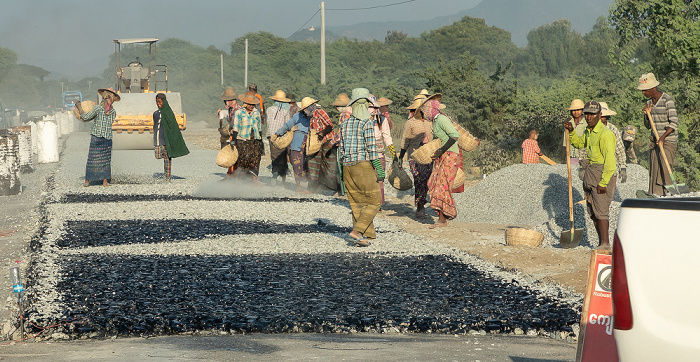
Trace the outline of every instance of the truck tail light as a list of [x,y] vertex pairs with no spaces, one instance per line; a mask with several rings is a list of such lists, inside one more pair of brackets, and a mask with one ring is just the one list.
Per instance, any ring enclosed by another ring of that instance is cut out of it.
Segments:
[[616,232],[614,236],[612,263],[612,293],[614,324],[614,328],[621,330],[630,330],[633,325],[633,318],[627,281],[624,255],[620,240]]

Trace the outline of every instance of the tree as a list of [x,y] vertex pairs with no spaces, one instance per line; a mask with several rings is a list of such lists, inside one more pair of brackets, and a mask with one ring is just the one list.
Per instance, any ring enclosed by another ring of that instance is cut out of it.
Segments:
[[525,51],[527,68],[532,70],[540,76],[559,77],[583,64],[584,56],[584,42],[581,35],[571,30],[571,21],[564,19],[560,19],[551,24],[547,24],[532,30],[527,34],[528,44]]
[[387,34],[385,38],[385,43],[388,44],[396,44],[401,42],[407,38],[407,34],[399,31],[394,30],[392,31],[387,31]]
[[689,77],[699,76],[700,72],[698,62],[700,55],[700,7],[696,0],[650,0],[646,1],[628,0],[615,0],[610,15],[611,24],[619,32],[621,44],[629,43],[641,38],[648,38],[651,44],[654,54],[653,66],[661,75],[675,73]]

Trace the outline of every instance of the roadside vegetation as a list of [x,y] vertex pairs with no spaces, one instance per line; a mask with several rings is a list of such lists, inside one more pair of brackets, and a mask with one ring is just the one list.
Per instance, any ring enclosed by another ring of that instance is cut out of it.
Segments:
[[[652,70],[661,82],[660,89],[674,97],[682,117],[675,173],[680,182],[686,182],[695,190],[700,189],[700,91],[698,74],[700,70],[700,9],[687,2],[616,0],[607,18],[599,18],[591,32],[583,35],[573,31],[569,20],[560,20],[529,31],[527,47],[517,48],[507,31],[486,25],[484,20],[466,17],[453,24],[411,38],[398,31],[388,33],[384,42],[341,39],[326,45],[326,85],[320,85],[320,44],[287,40],[266,32],[249,33],[232,41],[229,49],[204,48],[180,39],[166,39],[158,42],[158,63],[169,65],[169,90],[182,92],[183,107],[190,121],[205,121],[213,126],[216,122],[215,112],[221,105],[220,58],[223,54],[224,86],[233,86],[239,93],[244,92],[244,41],[249,39],[248,80],[258,84],[259,92],[266,98],[279,88],[297,97],[314,96],[335,116],[335,109],[329,106],[337,94],[365,86],[376,95],[394,99],[391,109],[397,137],[414,95],[423,88],[444,94],[445,111],[483,141],[479,150],[465,157],[486,174],[520,161],[520,145],[532,128],[540,131],[539,142],[545,155],[562,162],[562,121],[568,119],[567,107],[573,98],[604,100],[618,113],[610,120],[620,128],[632,123],[640,130],[635,145],[641,165],[648,166],[648,130],[643,126],[642,109],[644,98],[636,88],[639,76]],[[65,90],[80,90],[89,98],[97,88],[114,86],[114,60],[110,58],[101,77],[86,78],[76,82],[47,80],[48,72],[38,67],[17,63],[17,56],[12,50],[0,47],[0,97],[6,106],[27,109],[43,109],[60,103],[61,81]],[[122,59],[147,59],[147,48],[138,46],[123,47]]]

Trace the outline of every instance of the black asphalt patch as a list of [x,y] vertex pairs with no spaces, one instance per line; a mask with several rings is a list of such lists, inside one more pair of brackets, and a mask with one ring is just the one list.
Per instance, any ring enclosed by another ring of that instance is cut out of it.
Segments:
[[77,322],[55,329],[77,339],[88,332],[93,337],[158,335],[211,330],[231,333],[256,332],[271,333],[304,332],[343,333],[368,331],[379,332],[430,332],[463,334],[475,329],[496,333],[511,333],[517,328],[542,332],[571,331],[570,325],[578,323],[581,314],[570,306],[510,281],[500,280],[447,256],[397,256],[389,254],[370,254],[340,253],[309,255],[176,256],[139,256],[88,254],[67,257],[61,261],[63,277],[56,286],[66,297],[60,303],[65,314],[58,320],[37,320],[44,325],[65,322]]
[[294,233],[300,234],[309,233],[325,233],[339,236],[350,232],[351,228],[339,226],[318,220],[316,224],[284,224],[264,221],[246,220],[187,219],[155,220],[115,220],[65,221],[64,226],[64,232],[55,244],[62,248],[77,248],[114,245],[143,244],[189,240],[197,240],[212,237],[231,235],[271,234]]

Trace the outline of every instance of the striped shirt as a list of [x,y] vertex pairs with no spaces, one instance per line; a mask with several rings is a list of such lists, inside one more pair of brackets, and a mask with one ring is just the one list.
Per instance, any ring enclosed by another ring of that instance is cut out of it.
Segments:
[[432,128],[432,123],[412,117],[405,122],[401,148],[407,150],[406,155],[410,161],[412,153],[422,145],[433,139]]
[[[653,104],[651,99],[647,101],[647,105],[652,105],[651,114],[659,136],[661,136],[666,132],[667,128],[671,128],[675,130],[665,138],[665,142],[674,144],[677,143],[678,137],[678,127],[679,121],[674,100],[670,95],[663,93],[655,105]],[[645,115],[645,126],[651,130],[651,126]]]
[[374,131],[374,122],[371,118],[366,120],[362,120],[351,116],[342,123],[340,127],[340,143],[339,147],[341,152],[341,160],[344,166],[352,166],[361,162],[375,160],[380,158],[376,143]]
[[257,109],[254,108],[252,112],[248,113],[245,109],[241,109],[237,110],[233,117],[233,123],[231,127],[231,132],[238,132],[237,139],[248,140],[252,136],[256,139],[261,139],[261,116]]
[[615,137],[612,132],[601,121],[592,129],[586,128],[583,137],[579,137],[574,129],[569,132],[571,143],[575,148],[586,148],[587,152],[587,157],[592,164],[600,164],[604,165],[601,180],[598,185],[606,188],[611,178],[616,173],[615,148]]
[[626,169],[626,151],[623,142],[621,133],[617,127],[612,124],[613,123],[608,122],[606,126],[612,131],[615,137],[616,142],[615,147],[615,156],[617,168],[614,176],[619,176],[619,171],[622,169]]
[[105,109],[102,104],[98,104],[90,111],[81,115],[81,120],[88,121],[94,119],[90,134],[94,136],[112,140],[112,124],[116,117],[116,111],[113,107],[109,113],[105,113]]
[[266,116],[267,114],[267,135],[270,136],[276,133],[292,116],[289,111],[283,108],[276,106],[271,106],[267,108]]

